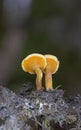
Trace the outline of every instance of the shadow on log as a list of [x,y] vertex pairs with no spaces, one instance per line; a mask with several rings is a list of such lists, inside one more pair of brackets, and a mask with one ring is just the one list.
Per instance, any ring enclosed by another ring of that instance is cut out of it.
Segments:
[[75,97],[66,99],[63,97],[64,93],[64,91],[60,89],[55,89],[54,91],[50,92],[48,92],[44,90],[40,91],[36,91],[32,90],[32,86],[31,84],[27,84],[22,87],[22,89],[18,95],[7,88],[0,86],[0,130],[81,130],[81,96],[79,95]]

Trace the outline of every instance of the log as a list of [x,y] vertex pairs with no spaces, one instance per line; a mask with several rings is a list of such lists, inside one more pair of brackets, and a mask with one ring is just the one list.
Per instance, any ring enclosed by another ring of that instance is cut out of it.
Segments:
[[52,91],[47,92],[46,90],[37,91],[32,89],[33,85],[32,87],[31,83],[27,83],[29,84],[24,84],[24,85],[18,94],[5,87],[0,86],[0,130],[81,130],[81,107],[81,96],[79,95],[75,96],[77,97],[64,98],[64,91],[61,89],[55,89]]

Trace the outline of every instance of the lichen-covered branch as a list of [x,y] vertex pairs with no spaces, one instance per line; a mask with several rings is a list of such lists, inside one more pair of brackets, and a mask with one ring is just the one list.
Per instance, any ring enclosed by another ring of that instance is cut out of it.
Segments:
[[[0,130],[39,130],[57,130],[59,127],[59,130],[61,129],[65,130],[75,128],[80,128],[81,123],[80,110],[80,96],[78,96],[73,99],[70,98],[70,99],[65,100],[63,96],[64,93],[63,90],[58,89],[51,92],[48,92],[44,90],[38,91],[30,91],[23,89],[25,90],[19,93],[21,94],[17,94],[8,89],[1,86],[0,87]],[[30,88],[30,83],[27,87],[29,86]]]

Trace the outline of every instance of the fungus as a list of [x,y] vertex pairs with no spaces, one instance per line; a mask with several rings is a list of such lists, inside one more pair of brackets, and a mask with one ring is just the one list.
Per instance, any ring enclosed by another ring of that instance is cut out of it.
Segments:
[[46,65],[47,61],[46,63],[46,59],[42,54],[34,53],[29,55],[25,58],[24,58],[21,64],[23,69],[25,72],[29,72],[31,74],[36,74],[37,75],[36,80],[36,86],[37,90],[41,90],[42,88],[42,78],[43,76],[42,71],[45,69]]
[[46,90],[53,90],[53,86],[52,75],[53,74],[57,71],[59,66],[59,62],[56,56],[50,55],[49,54],[45,55],[45,56],[47,63],[47,64],[44,70],[45,76],[45,82]]

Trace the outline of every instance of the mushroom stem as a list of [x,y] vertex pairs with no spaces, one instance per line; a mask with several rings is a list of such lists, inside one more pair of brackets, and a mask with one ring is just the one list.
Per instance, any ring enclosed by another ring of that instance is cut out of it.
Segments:
[[46,90],[53,90],[53,84],[52,79],[52,75],[49,70],[50,69],[46,69],[45,72],[45,82]]
[[42,79],[43,75],[41,69],[39,68],[35,70],[35,71],[37,75],[36,80],[36,84],[37,90],[41,90],[42,88]]

